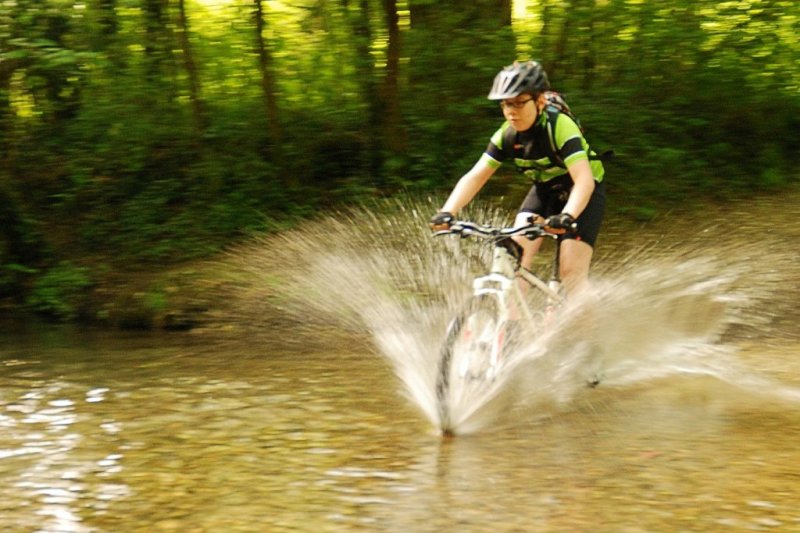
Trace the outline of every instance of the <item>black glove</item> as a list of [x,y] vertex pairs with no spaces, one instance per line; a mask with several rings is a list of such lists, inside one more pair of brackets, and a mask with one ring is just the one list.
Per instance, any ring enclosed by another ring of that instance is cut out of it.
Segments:
[[445,229],[449,228],[450,223],[454,220],[454,216],[451,213],[442,211],[437,213],[430,219],[429,224],[432,229],[442,229],[441,226]]
[[547,218],[544,223],[545,227],[553,229],[573,231],[577,229],[576,219],[568,213],[564,212],[559,214],[553,215]]

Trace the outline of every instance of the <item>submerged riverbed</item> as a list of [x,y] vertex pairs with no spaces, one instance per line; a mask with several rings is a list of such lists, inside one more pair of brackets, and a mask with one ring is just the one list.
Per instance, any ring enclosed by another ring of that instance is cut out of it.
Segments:
[[[443,440],[403,395],[389,365],[368,346],[333,346],[326,351],[298,352],[267,344],[214,344],[192,337],[123,337],[55,329],[2,338],[0,413],[0,526],[5,531],[480,531],[624,531],[797,530],[800,526],[800,448],[800,404],[705,377],[675,376],[627,387],[601,387],[583,390],[567,405],[540,405],[534,410],[516,409],[513,421],[465,437]],[[765,353],[749,352],[751,358],[769,357],[771,364],[797,370],[800,345],[786,345]]]

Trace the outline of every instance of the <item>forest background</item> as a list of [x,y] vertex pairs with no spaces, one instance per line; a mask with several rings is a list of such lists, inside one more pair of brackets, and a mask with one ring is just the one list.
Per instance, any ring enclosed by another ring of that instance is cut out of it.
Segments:
[[[330,207],[401,194],[443,197],[461,174],[473,165],[502,119],[499,109],[485,98],[496,71],[516,59],[539,59],[584,125],[594,147],[617,152],[607,172],[611,215],[642,221],[674,208],[790,188],[797,178],[800,123],[800,3],[792,0],[541,0],[0,0],[0,302],[6,311],[32,310],[59,320],[103,318],[85,299],[111,280],[208,257],[248,234],[285,228]],[[529,185],[508,171],[491,182],[490,194],[515,197]],[[149,307],[163,306],[163,290],[146,294]]]

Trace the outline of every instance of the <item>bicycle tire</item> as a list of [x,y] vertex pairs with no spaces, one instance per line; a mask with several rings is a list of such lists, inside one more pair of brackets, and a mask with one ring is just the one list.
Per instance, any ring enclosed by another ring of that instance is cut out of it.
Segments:
[[484,294],[471,297],[449,325],[440,353],[436,382],[436,394],[441,428],[443,432],[450,433],[454,422],[451,418],[451,390],[455,379],[471,382],[485,382],[493,379],[497,372],[506,332],[506,325],[501,318],[501,305],[496,295]]

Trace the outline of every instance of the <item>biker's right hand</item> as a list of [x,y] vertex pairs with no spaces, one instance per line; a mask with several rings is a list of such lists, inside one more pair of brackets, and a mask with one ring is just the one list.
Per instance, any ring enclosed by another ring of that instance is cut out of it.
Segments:
[[450,213],[445,211],[440,211],[431,217],[429,224],[432,231],[441,231],[446,230],[450,228],[450,223],[454,220],[454,216]]

